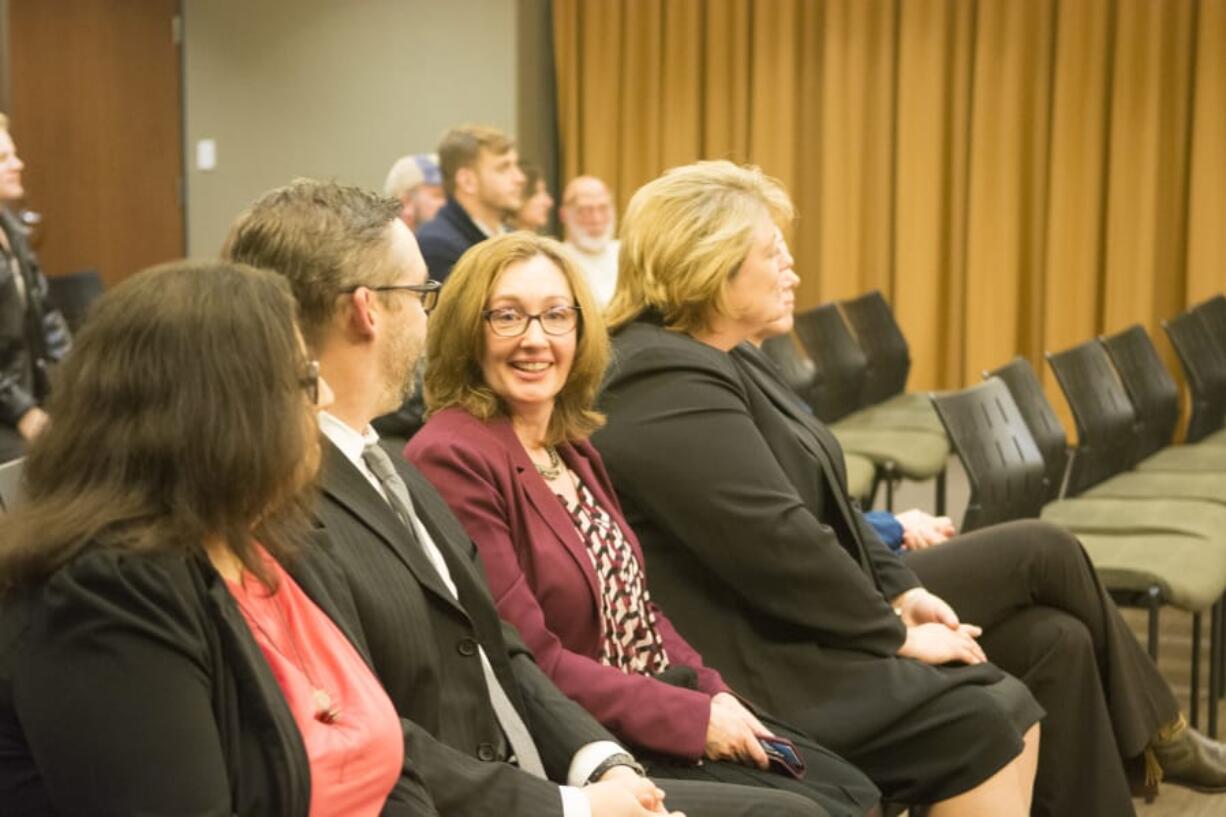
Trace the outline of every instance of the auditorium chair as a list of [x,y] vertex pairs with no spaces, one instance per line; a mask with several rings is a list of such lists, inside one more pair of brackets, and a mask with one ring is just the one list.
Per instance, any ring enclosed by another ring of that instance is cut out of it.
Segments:
[[[1120,603],[1139,605],[1148,610],[1148,648],[1151,656],[1157,656],[1159,610],[1164,604],[1191,612],[1193,617],[1192,692],[1190,715],[1194,722],[1199,718],[1200,639],[1203,613],[1210,610],[1213,630],[1210,640],[1210,734],[1216,734],[1215,692],[1219,689],[1219,601],[1226,590],[1226,532],[1215,541],[1196,525],[1183,525],[1169,513],[1175,506],[1158,502],[1151,504],[1153,516],[1144,526],[1120,521],[1111,505],[1147,503],[1081,499],[1048,501],[1048,469],[1026,421],[1003,380],[993,377],[958,392],[931,395],[932,401],[966,472],[971,496],[962,525],[963,532],[1014,519],[1040,516],[1071,531],[1081,541],[1105,586]],[[1073,505],[1098,508],[1081,521],[1068,511]],[[1066,512],[1053,519],[1050,509],[1063,506]]]

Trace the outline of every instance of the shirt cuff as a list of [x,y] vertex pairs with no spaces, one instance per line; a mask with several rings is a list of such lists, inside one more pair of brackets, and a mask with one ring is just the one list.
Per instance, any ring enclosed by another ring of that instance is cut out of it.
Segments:
[[896,553],[901,550],[904,538],[904,528],[894,515],[886,511],[869,511],[863,512],[863,517],[875,531],[884,544],[892,551]]
[[562,802],[563,817],[591,817],[591,809],[586,797],[579,789],[572,786],[560,786]]
[[568,771],[567,781],[570,786],[579,787],[586,785],[591,774],[603,761],[616,754],[628,754],[627,750],[618,744],[611,741],[596,741],[583,746],[574,755]]

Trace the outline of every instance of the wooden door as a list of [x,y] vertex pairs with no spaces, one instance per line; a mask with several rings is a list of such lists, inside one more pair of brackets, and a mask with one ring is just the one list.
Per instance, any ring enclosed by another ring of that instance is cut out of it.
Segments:
[[144,267],[183,256],[181,52],[177,30],[178,0],[8,0],[7,51],[10,130],[26,166],[24,177],[28,207],[43,215],[39,253],[49,276],[97,267],[106,283],[113,284]]

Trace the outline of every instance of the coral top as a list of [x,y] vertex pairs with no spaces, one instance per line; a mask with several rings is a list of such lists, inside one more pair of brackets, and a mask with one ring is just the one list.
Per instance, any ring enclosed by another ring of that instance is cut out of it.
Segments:
[[404,748],[402,734],[395,708],[364,660],[336,625],[314,604],[276,561],[260,550],[270,575],[276,578],[279,587],[272,595],[256,578],[245,573],[240,581],[226,581],[283,693],[299,729],[309,761],[311,784],[310,817],[361,817],[378,815],[402,769]]

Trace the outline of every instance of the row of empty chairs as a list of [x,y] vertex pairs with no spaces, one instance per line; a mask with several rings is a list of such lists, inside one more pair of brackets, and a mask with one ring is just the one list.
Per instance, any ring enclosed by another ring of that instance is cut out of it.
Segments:
[[908,343],[881,292],[874,291],[839,303],[827,303],[795,315],[795,336],[776,337],[764,343],[764,351],[781,367],[788,382],[837,437],[846,455],[850,494],[871,501],[881,484],[885,486],[885,507],[892,509],[894,484],[899,480],[936,480],[936,513],[945,513],[945,468],[950,452],[948,437],[925,394],[905,391],[911,365]]
[[1191,390],[1192,417],[1184,445],[1173,443],[1179,419],[1179,390],[1148,335],[1139,325],[1047,356],[1048,361],[1073,413],[1078,442],[1070,450],[1066,435],[1029,362],[1019,358],[989,373],[987,382],[959,392],[932,396],[935,406],[969,478],[971,493],[963,530],[1018,518],[1038,516],[1069,529],[1081,539],[1105,584],[1125,603],[1140,603],[1149,609],[1149,650],[1156,658],[1158,609],[1167,604],[1193,613],[1191,718],[1198,721],[1201,629],[1203,613],[1211,614],[1209,701],[1209,732],[1216,735],[1216,705],[1223,689],[1223,596],[1226,586],[1226,299],[1219,295],[1163,324],[1184,368]]

